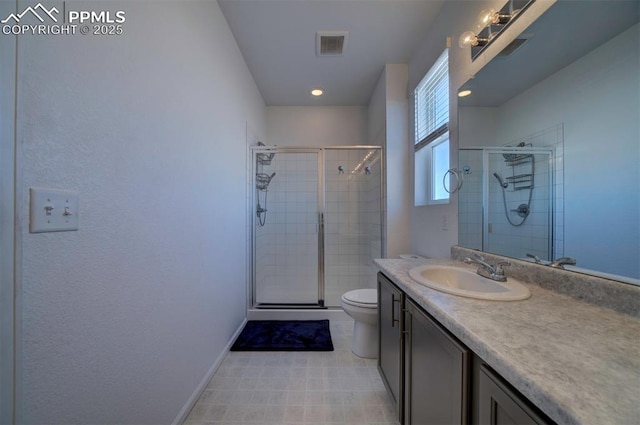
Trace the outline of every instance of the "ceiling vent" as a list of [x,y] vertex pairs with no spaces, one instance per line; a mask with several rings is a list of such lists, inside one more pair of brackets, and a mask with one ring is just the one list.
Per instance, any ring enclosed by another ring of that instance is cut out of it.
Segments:
[[518,50],[529,40],[533,37],[533,34],[522,34],[517,38],[507,45],[501,52],[496,55],[496,58],[507,58],[514,54]]
[[316,33],[316,52],[317,56],[343,56],[346,49],[348,38],[348,31],[320,31]]

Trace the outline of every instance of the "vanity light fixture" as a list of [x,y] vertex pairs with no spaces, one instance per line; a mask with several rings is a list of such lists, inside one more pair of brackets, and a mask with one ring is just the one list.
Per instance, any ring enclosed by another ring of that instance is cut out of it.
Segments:
[[312,89],[310,93],[314,96],[318,97],[322,95],[323,94],[323,90],[318,88]]
[[500,10],[492,9],[486,9],[482,10],[478,18],[478,22],[476,30],[463,32],[459,38],[458,43],[461,48],[466,48],[470,47],[472,60],[475,60],[480,53],[499,36],[501,32],[515,21],[535,0],[508,0],[506,4]]

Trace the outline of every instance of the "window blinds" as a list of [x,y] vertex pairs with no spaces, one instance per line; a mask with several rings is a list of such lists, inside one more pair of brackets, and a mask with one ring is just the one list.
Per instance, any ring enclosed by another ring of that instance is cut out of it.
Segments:
[[417,86],[414,93],[415,97],[415,149],[418,150],[448,131],[449,111],[448,54],[446,49],[434,65]]

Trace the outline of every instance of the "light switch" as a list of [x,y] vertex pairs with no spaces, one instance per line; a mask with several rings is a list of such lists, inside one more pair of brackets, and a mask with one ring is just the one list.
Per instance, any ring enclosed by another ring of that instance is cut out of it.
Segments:
[[78,230],[79,216],[79,201],[78,192],[74,191],[52,189],[36,188],[30,188],[30,225],[29,229],[30,233],[69,231]]

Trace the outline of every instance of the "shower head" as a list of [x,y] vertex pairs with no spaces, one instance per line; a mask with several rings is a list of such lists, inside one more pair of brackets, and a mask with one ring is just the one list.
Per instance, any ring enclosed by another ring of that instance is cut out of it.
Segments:
[[494,176],[498,181],[501,187],[506,189],[508,187],[508,183],[503,180],[502,176],[498,173],[497,172],[492,174],[494,175]]

